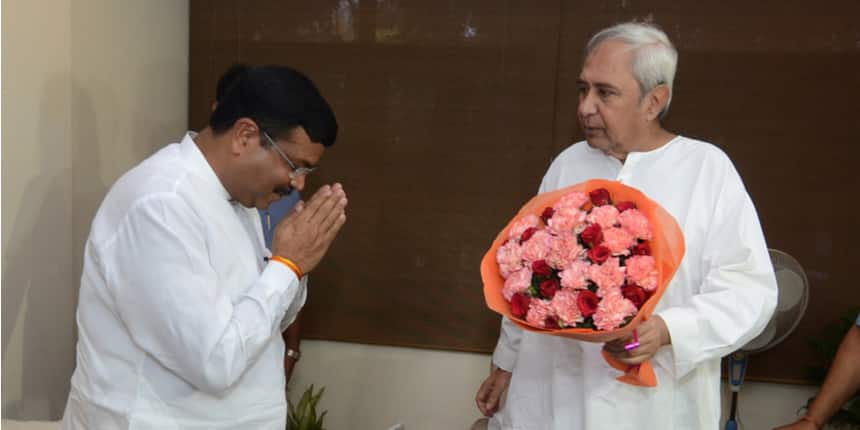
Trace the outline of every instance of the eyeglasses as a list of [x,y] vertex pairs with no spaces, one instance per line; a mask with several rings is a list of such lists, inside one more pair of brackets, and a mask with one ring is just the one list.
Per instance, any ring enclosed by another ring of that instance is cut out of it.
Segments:
[[278,146],[275,142],[270,136],[267,132],[261,129],[261,133],[272,147],[288,164],[292,170],[289,175],[290,178],[293,179],[307,175],[311,173],[317,169],[317,167],[299,167],[294,164],[289,158]]

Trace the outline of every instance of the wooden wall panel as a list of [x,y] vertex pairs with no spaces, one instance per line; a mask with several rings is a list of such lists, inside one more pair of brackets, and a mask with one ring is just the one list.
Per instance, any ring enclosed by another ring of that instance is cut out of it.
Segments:
[[858,115],[860,55],[860,3],[850,0],[817,2],[700,2],[694,5],[665,1],[418,1],[220,1],[192,1],[190,118],[192,128],[205,125],[218,75],[232,62],[289,64],[309,74],[332,103],[342,128],[338,142],[326,155],[310,186],[337,180],[344,183],[350,195],[349,222],[321,268],[314,274],[303,327],[306,337],[371,343],[473,351],[491,351],[498,333],[498,318],[484,307],[477,264],[499,228],[534,191],[553,156],[580,137],[576,120],[576,82],[586,41],[597,29],[632,18],[650,18],[663,27],[680,50],[674,100],[667,124],[671,130],[717,144],[732,157],[756,203],[769,244],[796,257],[807,270],[813,289],[809,311],[797,333],[776,349],[754,357],[749,376],[759,380],[803,381],[812,355],[806,340],[843,311],[860,305],[860,294],[850,271],[853,245],[860,241],[860,224],[854,218],[857,179],[850,166],[860,154]]

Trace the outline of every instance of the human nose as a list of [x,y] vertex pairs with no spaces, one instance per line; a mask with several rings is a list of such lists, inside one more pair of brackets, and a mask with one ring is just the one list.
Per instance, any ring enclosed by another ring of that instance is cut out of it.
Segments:
[[593,91],[589,90],[584,90],[580,93],[578,111],[579,115],[583,118],[596,113],[596,104],[594,100]]

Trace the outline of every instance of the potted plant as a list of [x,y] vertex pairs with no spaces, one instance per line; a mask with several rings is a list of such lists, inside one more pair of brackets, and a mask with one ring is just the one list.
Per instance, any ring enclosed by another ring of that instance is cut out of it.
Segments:
[[310,385],[303,393],[298,403],[294,404],[288,398],[288,407],[287,428],[290,430],[325,430],[323,426],[323,420],[328,411],[323,411],[318,417],[317,412],[317,406],[324,392],[325,388],[321,388],[316,394],[314,391],[314,386]]

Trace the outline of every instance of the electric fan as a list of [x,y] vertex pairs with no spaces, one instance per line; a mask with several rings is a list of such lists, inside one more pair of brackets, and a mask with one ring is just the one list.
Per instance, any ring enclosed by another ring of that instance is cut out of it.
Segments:
[[778,301],[774,314],[761,334],[756,337],[730,356],[728,361],[730,386],[732,394],[730,413],[724,430],[737,430],[737,400],[740,389],[743,382],[748,362],[748,355],[767,350],[783,341],[797,326],[806,310],[809,298],[809,285],[807,277],[801,265],[792,257],[786,253],[775,249],[769,249],[769,253],[774,270],[778,289]]

